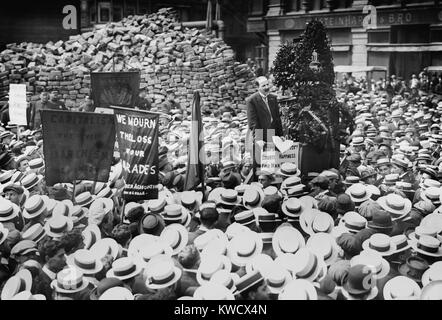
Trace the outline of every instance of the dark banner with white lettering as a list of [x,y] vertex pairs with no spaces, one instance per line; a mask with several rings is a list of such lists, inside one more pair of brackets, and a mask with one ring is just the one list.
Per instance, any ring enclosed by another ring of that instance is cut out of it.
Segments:
[[71,112],[55,110],[42,110],[43,145],[45,162],[45,174],[47,186],[51,186],[57,183],[67,182],[71,183],[75,180],[90,180],[94,181],[107,182],[109,178],[110,168],[112,163],[115,138],[115,127],[113,115],[82,112]]
[[95,72],[91,73],[91,87],[92,91],[91,93],[95,106],[98,107],[106,108],[112,105],[121,107],[134,108],[135,105],[138,99],[140,82],[140,72],[136,71],[132,72]]
[[158,159],[159,115],[154,113],[146,112],[124,108],[112,107],[114,110],[116,131],[123,168],[123,172],[126,184],[125,188],[123,192],[123,196],[126,201],[135,201],[158,198]]

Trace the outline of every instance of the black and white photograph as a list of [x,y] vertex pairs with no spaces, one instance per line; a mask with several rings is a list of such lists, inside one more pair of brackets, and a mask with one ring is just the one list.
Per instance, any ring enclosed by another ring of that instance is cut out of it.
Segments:
[[442,300],[442,3],[438,0],[5,0],[0,5],[0,300],[168,300],[171,305],[142,304],[164,313],[164,319],[255,316],[275,319],[279,303],[286,317],[294,310],[280,300]]

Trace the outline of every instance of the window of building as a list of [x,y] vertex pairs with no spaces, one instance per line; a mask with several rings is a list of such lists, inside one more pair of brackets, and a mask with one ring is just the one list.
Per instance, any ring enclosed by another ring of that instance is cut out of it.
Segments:
[[403,43],[429,43],[430,31],[429,25],[408,25],[406,26],[391,26],[391,35],[390,42],[398,44]]
[[287,1],[286,10],[288,12],[293,12],[300,11],[301,9],[301,4],[302,0],[289,0]]
[[442,42],[442,28],[440,29],[434,29],[430,31],[430,42]]
[[90,3],[89,7],[90,19],[91,23],[96,23],[97,19],[97,5],[96,1],[92,1],[92,3]]
[[136,11],[136,10],[135,6],[127,6],[126,8],[126,12],[125,16],[135,15]]
[[333,29],[328,29],[327,33],[328,37],[329,40],[332,45],[346,45],[351,44],[351,32],[349,28],[337,28]]
[[123,17],[123,10],[122,6],[114,6],[112,12],[112,21],[117,22],[117,21],[121,21]]
[[389,30],[378,30],[374,31],[369,31],[368,34],[368,43],[389,43],[390,41],[390,34]]
[[353,2],[353,0],[335,0],[336,4],[335,3],[335,7],[340,8],[350,8],[352,6]]
[[110,2],[99,2],[98,5],[98,23],[106,23],[111,21],[111,6]]
[[257,63],[258,67],[263,69],[264,73],[267,69],[268,53],[268,48],[266,45],[262,44],[263,45],[256,46],[255,49],[255,60]]
[[351,65],[351,55],[349,51],[335,51],[333,52],[332,53],[333,61],[334,65]]
[[252,1],[249,1],[249,9],[250,15],[255,16],[259,16],[264,14],[264,6],[266,1],[262,0],[256,0]]

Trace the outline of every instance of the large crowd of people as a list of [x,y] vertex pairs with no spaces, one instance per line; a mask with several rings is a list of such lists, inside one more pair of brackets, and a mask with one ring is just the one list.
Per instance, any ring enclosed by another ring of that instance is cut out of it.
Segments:
[[[282,163],[276,172],[257,170],[258,182],[247,183],[253,163],[246,141],[247,127],[247,112],[227,106],[215,111],[203,109],[204,138],[207,158],[205,185],[189,191],[183,189],[188,153],[182,146],[190,131],[190,117],[175,102],[151,108],[168,113],[162,120],[159,154],[160,183],[158,199],[125,203],[121,197],[124,187],[123,170],[116,153],[108,182],[77,181],[75,187],[70,182],[46,186],[42,134],[38,109],[47,104],[63,110],[63,104],[52,96],[42,95],[44,100],[30,116],[32,124],[17,134],[17,127],[4,123],[0,133],[1,152],[0,157],[0,291],[2,300],[249,300],[303,300],[442,299],[442,178],[441,131],[442,99],[419,90],[417,96],[389,90],[381,86],[372,91],[362,88],[355,92],[348,90],[338,95],[338,100],[347,104],[354,116],[355,128],[342,143],[340,167],[302,174],[294,163]],[[90,102],[83,107],[90,112]]]

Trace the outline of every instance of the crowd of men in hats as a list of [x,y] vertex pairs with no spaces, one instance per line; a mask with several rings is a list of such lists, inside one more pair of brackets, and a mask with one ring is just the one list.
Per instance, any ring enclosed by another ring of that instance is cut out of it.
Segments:
[[[214,113],[204,109],[204,125],[207,154],[211,160],[206,167],[206,190],[183,191],[186,157],[179,145],[189,132],[189,119],[177,107],[170,109],[162,128],[160,154],[161,183],[158,199],[122,204],[123,171],[117,156],[114,161],[108,183],[79,181],[74,189],[72,184],[62,183],[47,187],[44,180],[45,166],[41,128],[32,127],[16,136],[15,127],[6,125],[0,129],[1,154],[0,159],[0,291],[2,300],[163,300],[167,299],[230,300],[303,300],[442,299],[442,244],[441,177],[442,168],[440,122],[442,103],[425,94],[411,101],[404,95],[394,95],[390,100],[386,91],[340,93],[337,99],[346,103],[354,114],[355,127],[341,146],[341,167],[303,175],[294,163],[283,163],[276,173],[258,170],[258,182],[245,183],[253,164],[243,140],[247,130],[247,113],[227,107]],[[222,137],[221,144],[209,143]]]

